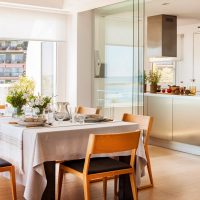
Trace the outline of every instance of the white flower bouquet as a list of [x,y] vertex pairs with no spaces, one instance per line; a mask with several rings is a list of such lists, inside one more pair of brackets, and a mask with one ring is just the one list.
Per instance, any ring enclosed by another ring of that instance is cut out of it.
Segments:
[[22,107],[27,104],[28,100],[29,102],[29,97],[33,95],[34,91],[35,85],[34,81],[30,79],[25,76],[21,76],[17,82],[13,83],[9,90],[7,98],[7,102],[11,104],[16,110],[16,114],[19,116],[23,114],[23,110]]
[[52,98],[51,97],[43,96],[37,95],[39,96],[30,96],[28,104],[32,109],[33,107],[34,112],[38,115],[39,115],[43,114],[44,110],[49,107],[48,106],[50,103]]

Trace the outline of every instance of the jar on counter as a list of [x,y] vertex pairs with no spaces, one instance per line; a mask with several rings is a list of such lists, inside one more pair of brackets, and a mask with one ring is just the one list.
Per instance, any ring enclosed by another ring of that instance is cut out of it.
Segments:
[[196,88],[195,79],[192,79],[191,81],[191,85],[189,87],[190,92],[192,95],[196,95]]
[[180,94],[183,95],[185,94],[186,87],[183,85],[183,81],[180,81]]

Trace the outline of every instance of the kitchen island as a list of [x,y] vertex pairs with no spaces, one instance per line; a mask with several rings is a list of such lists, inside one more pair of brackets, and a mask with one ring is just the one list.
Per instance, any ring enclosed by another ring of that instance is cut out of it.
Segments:
[[164,94],[156,93],[158,94],[145,93],[144,98],[144,114],[147,115],[153,116],[154,121],[151,133],[151,144],[152,144],[169,148],[199,155],[200,155],[200,95],[191,96],[181,95]]

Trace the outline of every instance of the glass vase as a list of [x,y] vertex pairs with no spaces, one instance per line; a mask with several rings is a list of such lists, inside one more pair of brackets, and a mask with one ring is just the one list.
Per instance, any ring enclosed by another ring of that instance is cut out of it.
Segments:
[[13,118],[20,118],[24,113],[22,109],[22,107],[14,107],[14,109],[12,115]]

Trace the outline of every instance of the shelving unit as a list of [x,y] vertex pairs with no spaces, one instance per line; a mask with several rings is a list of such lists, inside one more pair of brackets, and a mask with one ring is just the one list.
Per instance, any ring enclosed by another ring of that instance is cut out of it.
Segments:
[[0,83],[7,83],[12,82],[18,79],[19,76],[26,74],[26,58],[28,42],[26,41],[0,41]]

